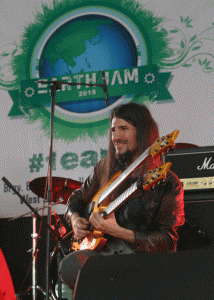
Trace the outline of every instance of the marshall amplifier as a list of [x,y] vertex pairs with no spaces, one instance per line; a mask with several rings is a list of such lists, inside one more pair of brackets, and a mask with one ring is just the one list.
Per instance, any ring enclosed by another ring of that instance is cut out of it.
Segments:
[[200,147],[190,148],[176,149],[173,151],[169,151],[167,155],[166,160],[172,163],[171,168],[170,168],[180,179],[183,185],[184,190],[185,194],[191,193],[194,194],[201,194],[205,193],[210,196],[210,195],[214,194],[214,146],[208,146],[206,147]]

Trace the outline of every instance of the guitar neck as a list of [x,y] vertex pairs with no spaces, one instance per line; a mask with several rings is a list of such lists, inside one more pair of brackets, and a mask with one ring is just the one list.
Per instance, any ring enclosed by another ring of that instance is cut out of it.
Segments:
[[114,211],[127,200],[132,196],[133,196],[136,191],[137,191],[138,187],[138,181],[137,181],[133,184],[118,197],[105,208],[103,212],[103,215],[106,216],[113,212]]
[[97,203],[98,205],[109,196],[110,196],[113,191],[118,187],[131,175],[134,170],[142,164],[147,157],[151,155],[151,156],[155,157],[157,154],[161,154],[162,153],[168,149],[174,146],[174,142],[177,137],[179,133],[179,130],[175,130],[175,131],[168,135],[156,140],[154,144],[152,145],[134,161],[126,170],[109,185],[100,195]]
[[113,181],[109,187],[104,191],[103,191],[99,197],[98,204],[99,204],[106,198],[118,187],[133,173],[136,168],[140,166],[143,162],[150,154],[150,148],[149,148],[137,158],[121,175]]
[[150,170],[145,174],[144,179],[140,178],[126,190],[112,202],[103,210],[102,216],[105,217],[115,210],[126,201],[135,194],[135,192],[139,189],[143,189],[144,191],[148,191],[151,187],[163,180],[165,180],[169,169],[172,163],[168,162],[167,163],[153,170]]

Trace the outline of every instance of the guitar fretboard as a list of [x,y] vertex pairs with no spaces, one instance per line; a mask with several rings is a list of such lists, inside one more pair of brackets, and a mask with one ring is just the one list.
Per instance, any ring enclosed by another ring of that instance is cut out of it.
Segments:
[[131,196],[135,193],[138,188],[138,183],[137,181],[133,184],[118,197],[112,202],[108,205],[108,207],[104,209],[105,215],[108,215],[115,210],[125,201]]
[[136,168],[140,166],[147,157],[151,155],[151,156],[155,157],[157,154],[161,154],[162,153],[171,147],[173,147],[176,138],[179,133],[179,130],[175,130],[174,132],[169,135],[162,137],[161,139],[157,139],[153,145],[151,146],[143,153],[119,176],[100,194],[98,200],[97,204],[100,205],[100,203],[108,197],[109,197],[111,193],[123,183],[132,173]]
[[113,181],[109,187],[103,192],[101,194],[99,197],[98,204],[99,204],[114,191],[114,189],[121,185],[123,181],[129,177],[136,168],[140,166],[145,159],[149,156],[150,152],[150,148],[148,148],[145,152],[138,157],[121,175]]

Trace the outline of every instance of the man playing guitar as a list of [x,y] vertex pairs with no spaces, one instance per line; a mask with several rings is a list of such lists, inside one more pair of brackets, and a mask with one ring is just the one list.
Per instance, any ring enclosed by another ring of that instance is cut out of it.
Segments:
[[[93,209],[88,215],[84,211],[98,192],[96,207],[105,202],[110,203],[130,187],[139,178],[144,178],[147,171],[161,166],[160,155],[153,156],[148,153],[142,163],[138,163],[139,158],[159,137],[158,128],[149,111],[145,106],[134,103],[128,103],[116,107],[111,114],[111,124],[107,157],[98,162],[91,174],[82,185],[80,189],[74,191],[68,201],[65,216],[68,223],[72,225],[74,244],[73,250],[77,250],[64,257],[60,264],[59,275],[64,283],[72,289],[74,288],[76,277],[79,269],[89,256],[106,255],[111,255],[119,253],[175,252],[177,248],[178,236],[177,231],[185,222],[184,207],[184,194],[181,182],[173,172],[168,171],[164,182],[148,190],[140,188],[113,212],[106,216],[102,215],[102,209],[98,211]],[[102,246],[97,248],[93,245],[98,231],[104,234],[106,239]],[[121,179],[124,173],[128,175]],[[92,239],[91,233],[95,228]],[[129,171],[134,164],[134,168]]]

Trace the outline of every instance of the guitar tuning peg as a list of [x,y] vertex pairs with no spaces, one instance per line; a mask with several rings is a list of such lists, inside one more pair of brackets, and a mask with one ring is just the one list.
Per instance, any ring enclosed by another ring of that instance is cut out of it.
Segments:
[[[144,178],[140,177],[139,178],[137,181],[137,186],[139,190],[143,190],[143,179]],[[145,184],[149,184],[148,180],[146,183],[145,181]]]

